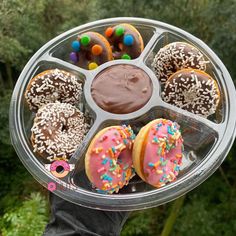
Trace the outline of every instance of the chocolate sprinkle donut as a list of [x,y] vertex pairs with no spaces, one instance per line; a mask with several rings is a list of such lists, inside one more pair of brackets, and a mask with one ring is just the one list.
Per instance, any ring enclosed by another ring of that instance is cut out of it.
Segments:
[[187,43],[183,42],[175,42],[167,45],[160,49],[155,56],[152,65],[151,65],[157,77],[162,84],[164,84],[171,75],[180,69],[189,68],[197,69],[205,71],[206,69],[206,64],[209,62],[205,60],[203,55],[198,49],[191,45]]
[[199,70],[189,69],[184,69],[177,72],[170,77],[167,81],[164,88],[162,95],[164,101],[171,104],[181,108],[204,117],[208,117],[209,115],[214,114],[218,106],[220,98],[220,92],[217,84],[215,80],[211,76],[204,72]]
[[75,107],[69,104],[56,102],[57,103],[49,103],[41,107],[36,114],[33,126],[31,130],[32,131],[31,140],[33,147],[33,151],[39,153],[43,157],[52,162],[56,158],[64,158],[69,159],[81,143],[88,130],[89,126],[85,121],[84,114]]
[[76,76],[68,72],[62,70],[56,69],[47,70],[35,76],[29,83],[26,89],[25,98],[29,106],[30,110],[36,111],[43,105],[53,102],[57,101],[67,103],[74,105],[79,102],[82,94],[82,84],[78,80]]

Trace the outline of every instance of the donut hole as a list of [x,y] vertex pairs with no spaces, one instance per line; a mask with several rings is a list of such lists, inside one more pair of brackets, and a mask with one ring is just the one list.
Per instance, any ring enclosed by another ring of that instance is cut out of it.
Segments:
[[64,124],[63,123],[61,130],[62,132],[67,130],[67,126]]
[[56,167],[56,171],[59,175],[60,174],[64,172],[64,167],[60,165]]
[[115,51],[120,52],[123,50],[123,44],[120,42],[119,42],[114,45]]
[[121,168],[122,166],[125,167],[125,169],[129,166],[131,165],[130,158],[131,154],[131,150],[127,148],[124,148],[124,149],[120,151],[120,153],[117,158],[116,163],[119,167],[121,164]]
[[117,158],[117,163],[119,166],[122,162],[123,156],[125,152],[125,148],[124,150],[122,150]]
[[85,58],[89,61],[93,60],[92,59],[92,57],[91,52],[86,52],[85,54]]
[[113,52],[121,52],[123,49],[123,44],[121,42],[117,41],[116,43],[115,41],[111,47]]

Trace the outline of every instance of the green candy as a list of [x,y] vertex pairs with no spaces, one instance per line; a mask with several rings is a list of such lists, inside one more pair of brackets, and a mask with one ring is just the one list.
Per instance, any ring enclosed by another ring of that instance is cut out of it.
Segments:
[[91,39],[90,38],[88,35],[83,35],[81,38],[81,43],[83,46],[87,46],[89,43]]
[[124,34],[125,30],[123,27],[117,27],[115,31],[115,34],[118,36],[120,36]]
[[131,60],[131,57],[127,54],[123,54],[121,58],[122,59]]

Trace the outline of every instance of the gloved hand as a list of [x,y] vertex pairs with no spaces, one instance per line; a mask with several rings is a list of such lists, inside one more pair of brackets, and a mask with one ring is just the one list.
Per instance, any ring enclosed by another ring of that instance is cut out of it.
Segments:
[[43,236],[77,236],[81,235],[86,236],[90,235],[113,236],[119,235],[124,224],[128,217],[129,212],[119,212],[105,211],[95,210],[79,206],[69,202],[62,199],[50,192],[51,218],[45,229]]

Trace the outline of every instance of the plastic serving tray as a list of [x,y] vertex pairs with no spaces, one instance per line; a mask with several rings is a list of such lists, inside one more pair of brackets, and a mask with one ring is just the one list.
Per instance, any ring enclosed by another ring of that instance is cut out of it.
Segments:
[[[90,23],[77,27],[58,36],[47,43],[35,53],[23,70],[16,84],[12,97],[10,109],[10,131],[13,146],[24,165],[39,183],[47,188],[49,183],[53,183],[55,188],[53,192],[64,199],[83,206],[97,209],[119,211],[136,210],[156,206],[171,201],[193,189],[209,177],[222,163],[230,149],[235,137],[236,110],[235,106],[236,96],[234,84],[226,68],[214,52],[202,41],[190,34],[180,29],[161,22],[139,18],[111,18]],[[97,193],[92,187],[86,176],[84,168],[84,156],[91,139],[98,131],[107,126],[121,124],[129,124],[136,132],[150,121],[158,118],[165,118],[177,122],[181,128],[185,148],[181,170],[176,181],[158,189],[143,182],[137,175],[117,194],[108,195]],[[43,160],[33,152],[30,140],[32,124],[35,114],[30,111],[25,101],[24,94],[27,84],[37,74],[45,70],[57,68],[71,72],[76,75],[83,84],[83,99],[79,107],[89,118],[91,122],[91,127],[82,143],[70,159],[69,164],[75,167],[65,178],[57,178],[49,171],[45,167]],[[206,72],[216,79],[221,91],[220,107],[216,113],[206,119],[166,103],[162,100],[161,95],[162,88],[151,67],[151,63],[156,52],[165,45],[175,41],[182,41],[190,43],[199,49],[210,62],[207,66]],[[112,114],[101,109],[94,101],[90,93],[92,81],[99,72],[111,66],[120,64],[134,65],[145,71],[150,77],[153,87],[152,96],[145,106],[138,110],[129,114]],[[145,47],[141,55],[133,60],[116,60],[105,63],[93,70],[83,69],[71,63],[69,56],[71,50],[71,43],[76,39],[77,35],[89,31],[95,31],[103,34],[106,28],[121,23],[129,23],[135,26],[142,35]]]

